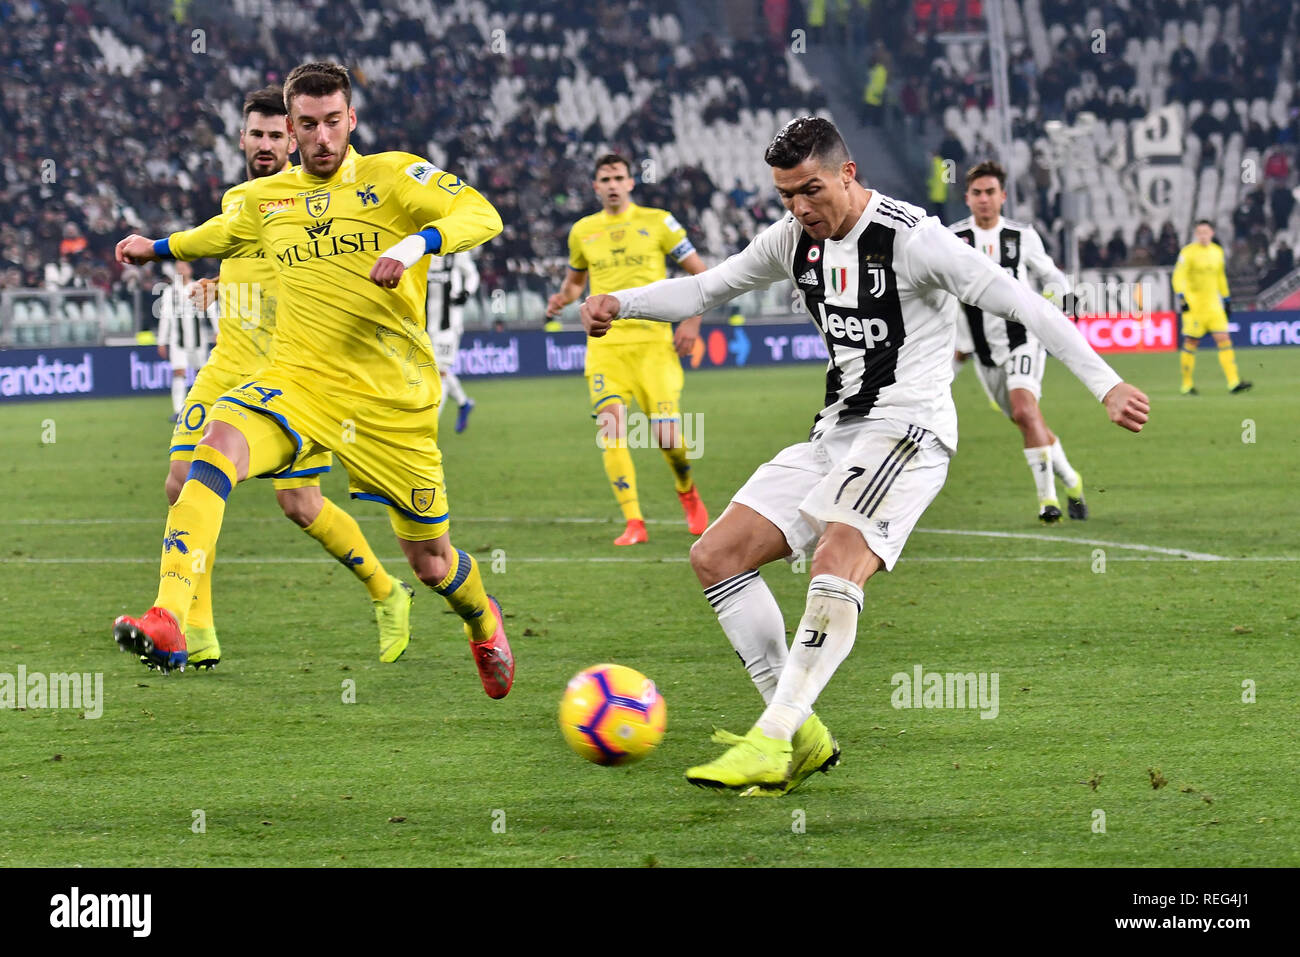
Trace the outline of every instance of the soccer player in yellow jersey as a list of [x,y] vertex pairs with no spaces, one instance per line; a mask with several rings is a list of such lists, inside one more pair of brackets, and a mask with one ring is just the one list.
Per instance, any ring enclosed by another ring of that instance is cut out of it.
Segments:
[[1195,241],[1183,247],[1179,254],[1172,278],[1172,286],[1176,296],[1176,308],[1182,314],[1181,391],[1184,395],[1197,395],[1193,378],[1197,348],[1201,337],[1208,331],[1213,335],[1218,348],[1219,359],[1230,393],[1241,393],[1251,388],[1253,383],[1240,379],[1227,324],[1231,309],[1229,289],[1227,285],[1222,247],[1213,242],[1214,230],[1209,220],[1199,220],[1195,226]]
[[[585,370],[605,470],[627,524],[616,545],[644,544],[648,538],[638,500],[635,472],[627,443],[627,407],[633,397],[654,428],[655,438],[672,471],[691,534],[701,534],[708,525],[708,513],[698,494],[683,441],[679,403],[684,377],[679,357],[689,354],[698,335],[701,317],[695,316],[679,324],[675,333],[666,324],[633,319],[622,322],[605,338],[588,337]],[[602,211],[576,221],[569,234],[569,269],[560,292],[550,297],[546,316],[553,317],[581,296],[590,274],[592,295],[666,279],[665,255],[671,256],[687,273],[696,274],[707,269],[678,222],[665,210],[638,206],[629,199],[634,183],[627,158],[608,153],[597,160],[592,186],[603,205]]]
[[[207,296],[217,295],[220,307],[217,345],[186,397],[171,440],[170,465],[165,487],[169,505],[175,505],[214,402],[270,363],[275,322],[276,270],[255,241],[232,250],[222,261],[219,281],[205,280],[199,306],[207,306]],[[354,518],[320,493],[320,474],[330,469],[331,455],[327,452],[312,452],[272,479],[278,501],[284,512],[360,580],[371,597],[380,629],[380,661],[396,661],[410,642],[409,615],[413,592],[409,586],[388,574],[380,564]],[[248,183],[278,173],[289,167],[288,156],[297,147],[288,126],[282,88],[272,85],[249,94],[243,106],[244,124],[240,134],[240,147],[246,158],[247,180],[230,188],[222,198],[222,213],[193,232],[198,236],[224,230],[225,220],[239,212]],[[211,589],[215,554],[209,552],[195,570],[196,592],[183,624],[190,667],[211,668],[220,661],[221,651],[214,623]]]
[[247,183],[242,204],[215,234],[180,233],[156,241],[133,235],[118,242],[118,259],[135,262],[161,257],[227,256],[247,242],[259,243],[279,275],[273,362],[216,401],[179,497],[168,513],[157,598],[142,618],[122,616],[114,624],[115,641],[165,670],[186,665],[188,652],[180,628],[195,591],[193,556],[212,553],[232,486],[250,476],[290,472],[306,452],[333,451],[348,471],[352,497],[384,504],[403,552],[420,580],[434,588],[462,618],[480,678],[489,697],[502,698],[510,689],[515,668],[498,602],[486,594],[475,559],[452,545],[442,463],[436,441],[439,382],[424,315],[427,270],[412,267],[429,252],[443,255],[471,248],[499,235],[502,220],[490,203],[461,179],[410,153],[390,152],[364,156],[351,149],[348,136],[357,123],[347,70],[329,62],[297,66],[285,80],[285,102],[303,165]]

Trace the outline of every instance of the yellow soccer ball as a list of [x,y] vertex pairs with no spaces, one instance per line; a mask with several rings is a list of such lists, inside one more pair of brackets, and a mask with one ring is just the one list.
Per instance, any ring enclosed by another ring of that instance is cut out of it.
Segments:
[[559,723],[566,742],[580,756],[600,765],[628,764],[644,758],[661,740],[666,730],[666,706],[653,681],[634,669],[621,665],[605,663],[593,666],[580,672],[569,681],[560,704]]

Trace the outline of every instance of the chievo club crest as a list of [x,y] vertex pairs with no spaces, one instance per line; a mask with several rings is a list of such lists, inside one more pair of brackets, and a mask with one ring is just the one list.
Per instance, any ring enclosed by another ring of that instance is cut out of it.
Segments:
[[827,270],[828,281],[832,290],[836,294],[840,294],[845,291],[847,284],[847,267],[835,267]]
[[315,219],[320,219],[328,208],[330,201],[330,195],[327,191],[322,193],[318,193],[305,197],[306,208],[310,216]]

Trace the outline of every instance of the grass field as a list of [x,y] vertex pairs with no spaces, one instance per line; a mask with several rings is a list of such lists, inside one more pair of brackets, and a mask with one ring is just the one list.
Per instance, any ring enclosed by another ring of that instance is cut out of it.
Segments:
[[[634,453],[652,541],[628,554],[609,545],[618,530],[579,379],[471,383],[479,405],[468,433],[444,435],[455,541],[483,560],[489,588],[501,598],[519,667],[515,690],[501,703],[484,697],[457,621],[427,588],[417,594],[411,650],[396,665],[380,665],[364,589],[277,512],[269,486],[251,482],[232,495],[215,574],[216,611],[225,659],[216,671],[160,677],[114,649],[109,630],[114,615],[143,612],[155,593],[169,403],[164,397],[0,407],[0,672],[103,672],[103,717],[56,709],[0,710],[0,865],[669,865],[1300,865],[1300,694],[1297,584],[1300,351],[1240,351],[1254,393],[1228,397],[1212,354],[1200,358],[1200,398],[1179,398],[1175,356],[1119,356],[1113,365],[1153,397],[1153,420],[1140,437],[1120,431],[1058,363],[1049,370],[1043,409],[1085,478],[1093,519],[1048,529],[1035,523],[1033,490],[1013,427],[989,408],[970,369],[955,384],[963,437],[947,482],[893,572],[870,582],[855,649],[817,706],[844,749],[844,765],[783,800],[747,800],[690,788],[681,772],[719,750],[707,740],[713,724],[742,733],[762,709],[685,562],[690,540],[657,451]],[[691,374],[684,402],[706,416],[700,486],[715,515],[757,464],[805,435],[822,389],[817,366]],[[553,716],[566,680],[580,668],[611,659],[652,675],[668,700],[669,734],[642,765],[608,770],[587,764],[565,749]],[[999,673],[999,714],[983,721],[978,710],[894,710],[891,675],[925,671]],[[347,503],[392,571],[410,578],[378,506]],[[801,612],[806,578],[779,564],[765,573],[793,629]],[[345,503],[344,477],[330,474],[325,493]],[[342,701],[345,680],[355,681],[355,704]]]

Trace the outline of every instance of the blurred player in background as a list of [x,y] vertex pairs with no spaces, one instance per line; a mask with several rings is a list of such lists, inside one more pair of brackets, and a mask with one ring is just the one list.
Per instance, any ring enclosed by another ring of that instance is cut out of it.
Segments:
[[[633,397],[654,428],[655,438],[674,475],[675,486],[692,534],[701,534],[708,525],[708,513],[699,495],[683,441],[679,401],[684,380],[680,357],[689,354],[699,333],[701,316],[686,318],[675,331],[659,322],[634,320],[619,324],[607,338],[588,338],[585,371],[605,470],[627,524],[614,545],[646,543],[648,537],[638,498],[635,470],[627,442],[627,410]],[[666,277],[665,255],[670,256],[689,274],[698,274],[706,268],[679,222],[666,210],[636,206],[629,197],[635,184],[628,159],[611,153],[597,159],[592,186],[604,209],[576,222],[569,233],[569,269],[560,292],[550,296],[546,315],[551,319],[582,295],[590,274],[592,295],[652,282]]]
[[479,273],[468,253],[460,253],[447,256],[432,256],[428,274],[427,328],[433,344],[434,352],[445,395],[449,395],[458,408],[455,430],[458,434],[464,431],[475,404],[467,395],[454,370],[464,326],[464,305],[477,292],[480,282]]
[[168,513],[157,598],[143,617],[120,616],[114,623],[115,641],[165,669],[185,666],[188,657],[182,627],[195,590],[191,554],[210,555],[218,539],[228,496],[235,484],[252,475],[283,475],[299,469],[304,457],[333,450],[348,470],[352,497],[384,504],[399,544],[419,578],[439,593],[462,619],[482,685],[491,698],[505,697],[513,681],[514,665],[498,603],[486,594],[473,556],[452,546],[441,456],[436,443],[440,389],[424,317],[428,269],[414,267],[427,254],[461,252],[500,233],[502,220],[489,202],[459,178],[412,154],[392,151],[363,157],[348,144],[357,120],[347,71],[336,63],[307,63],[290,71],[283,97],[302,165],[248,182],[240,207],[229,211],[218,230],[195,230],[154,241],[134,234],[118,243],[117,257],[126,262],[228,255],[256,243],[278,269],[275,351],[272,363],[231,389],[215,403],[179,497]]
[[[957,440],[957,417],[950,390],[956,319],[950,296],[1016,319],[1034,331],[1103,404],[1112,421],[1136,433],[1148,417],[1147,397],[1120,379],[1061,312],[961,241],[921,209],[864,189],[838,129],[826,119],[802,116],[781,129],[764,154],[788,215],[759,234],[745,250],[704,273],[587,299],[581,314],[589,335],[601,336],[625,315],[671,321],[700,313],[743,293],[783,279],[791,282],[828,348],[824,409],[815,417],[808,441],[788,447],[757,470],[691,550],[691,563],[723,629],[767,706],[745,737],[719,730],[714,740],[730,746],[718,760],[685,772],[696,785],[770,794],[787,793],[814,772],[827,770],[839,760],[839,747],[812,707],[854,644],[867,580],[882,569],[892,570],[913,527],[942,487]],[[779,604],[757,570],[766,563],[813,553],[805,609],[790,649]]]
[[[184,399],[184,409],[172,436],[166,489],[169,505],[174,505],[190,470],[195,448],[202,438],[211,408],[218,398],[269,364],[272,358],[278,281],[274,265],[267,261],[259,243],[249,241],[229,251],[223,258],[218,281],[202,280],[193,289],[200,306],[214,300],[219,304],[218,341],[209,361]],[[379,626],[380,661],[395,661],[410,643],[409,615],[413,589],[385,572],[355,520],[320,492],[320,475],[331,468],[331,455],[327,451],[307,457],[273,479],[276,497],[284,513],[354,575],[367,588]],[[240,145],[246,160],[246,181],[230,188],[222,198],[222,213],[190,233],[200,243],[208,236],[224,232],[227,221],[240,212],[248,184],[286,169],[296,144],[290,132],[281,87],[271,86],[250,93],[244,103]],[[215,627],[211,590],[215,554],[208,552],[184,626],[189,665],[207,669],[220,662],[221,650]],[[177,259],[175,268],[189,270],[189,263]]]
[[1214,228],[1208,220],[1199,220],[1194,227],[1194,241],[1181,249],[1172,276],[1172,287],[1175,294],[1177,311],[1182,315],[1181,394],[1195,396],[1194,375],[1196,352],[1200,340],[1208,330],[1217,344],[1219,361],[1231,393],[1239,393],[1250,389],[1254,383],[1240,378],[1233,348],[1227,325],[1231,313],[1230,294],[1226,278],[1224,250],[1214,239]]
[[[976,369],[988,397],[1022,432],[1024,454],[1037,490],[1037,514],[1042,523],[1056,523],[1062,518],[1054,477],[1059,478],[1066,489],[1069,518],[1079,520],[1088,518],[1081,475],[1070,465],[1059,439],[1046,425],[1039,404],[1047,354],[1041,342],[1019,322],[985,312],[977,306],[963,303],[964,318],[958,320],[959,332],[966,332],[977,360]],[[965,200],[973,215],[949,226],[959,238],[991,258],[1016,279],[1048,295],[1055,294],[1064,300],[1071,295],[1067,277],[1055,267],[1033,225],[1004,219],[1001,214],[1005,198],[1006,170],[997,162],[985,161],[970,168],[966,175]]]
[[216,317],[212,308],[204,309],[191,301],[191,292],[195,285],[192,266],[186,262],[174,263],[174,275],[159,298],[158,352],[161,358],[170,359],[173,372],[171,391],[173,409],[172,422],[179,422],[186,396],[188,373],[192,370],[197,374],[207,360],[212,339],[209,321]]

